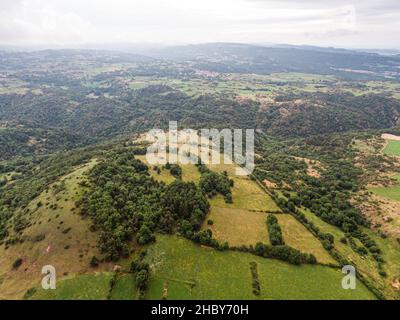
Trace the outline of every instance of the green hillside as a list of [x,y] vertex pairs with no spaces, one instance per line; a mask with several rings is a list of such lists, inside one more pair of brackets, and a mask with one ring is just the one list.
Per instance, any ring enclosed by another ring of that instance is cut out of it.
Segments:
[[[168,283],[168,299],[306,299],[374,299],[373,295],[359,282],[355,291],[341,289],[341,280],[343,276],[340,270],[321,266],[294,266],[274,260],[259,258],[249,254],[236,252],[219,252],[206,248],[202,248],[178,237],[159,236],[155,245],[149,249],[146,258],[152,269],[148,292],[146,297],[150,299],[161,299],[164,283]],[[255,296],[252,292],[252,278],[250,268],[252,262],[256,262],[261,290],[261,295]]]

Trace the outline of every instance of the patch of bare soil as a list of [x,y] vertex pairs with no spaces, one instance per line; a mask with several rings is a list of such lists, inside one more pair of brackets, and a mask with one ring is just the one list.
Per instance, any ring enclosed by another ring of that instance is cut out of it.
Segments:
[[400,289],[400,279],[395,279],[391,284],[393,288],[397,291],[399,291]]
[[382,138],[386,140],[393,140],[400,141],[400,136],[393,135],[391,134],[385,134],[387,133],[383,134],[382,133],[381,138]]
[[307,164],[308,168],[307,169],[307,174],[312,177],[316,178],[320,178],[321,176],[321,171],[325,169],[324,168],[321,162],[317,160],[308,159],[308,158],[299,157],[295,157],[296,160],[303,161]]
[[264,181],[263,179],[263,184],[268,188],[272,189],[276,189],[277,187],[276,183],[273,182],[266,179]]
[[234,99],[236,99],[234,100],[240,103],[244,103],[250,101],[252,101],[252,99],[249,99],[251,98],[245,96],[237,95],[237,97],[236,95]]
[[37,138],[32,137],[31,136],[27,143],[28,146],[33,146],[39,143],[38,142],[36,139]]
[[374,194],[367,196],[369,197],[357,204],[357,206],[361,211],[366,218],[371,222],[373,229],[378,230],[386,234],[391,235],[396,237],[400,237],[400,203],[397,201],[385,199],[378,196]]
[[372,173],[370,179],[366,180],[369,182],[366,186],[367,188],[384,187],[389,187],[395,185],[396,181],[395,183],[393,176],[397,173],[395,172],[386,172],[378,171],[380,172],[376,172]]
[[386,156],[382,151],[385,147],[388,141],[380,138],[375,138],[361,141],[366,145],[358,149],[358,152],[354,159],[354,166],[363,170],[362,183],[368,187],[386,187],[393,184],[392,177],[400,168],[400,160],[393,157]]
[[256,96],[256,100],[260,102],[259,112],[264,112],[271,108],[275,102],[275,100],[271,97],[262,97]]

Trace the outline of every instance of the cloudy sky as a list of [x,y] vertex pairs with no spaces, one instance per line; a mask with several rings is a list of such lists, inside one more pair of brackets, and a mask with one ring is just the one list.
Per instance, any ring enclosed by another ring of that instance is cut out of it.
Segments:
[[0,45],[25,46],[77,46],[85,44],[126,43],[155,43],[172,44],[218,42],[274,43],[307,44],[313,45],[370,48],[400,48],[400,0],[356,0],[352,1],[336,0],[323,1],[319,0],[0,0]]

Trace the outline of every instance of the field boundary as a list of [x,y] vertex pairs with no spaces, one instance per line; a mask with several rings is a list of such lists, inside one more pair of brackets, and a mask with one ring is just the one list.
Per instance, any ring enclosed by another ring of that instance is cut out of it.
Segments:
[[[359,270],[356,274],[357,278],[375,295],[377,299],[382,300],[386,300],[386,299],[382,292],[373,285]],[[332,257],[335,260],[339,263],[339,266],[343,266],[343,261],[346,260],[334,247],[333,250],[327,251]],[[262,184],[258,179],[258,178],[253,175],[252,176],[254,179],[269,196],[271,196],[278,206],[282,209],[276,200],[276,196],[274,195],[267,189]],[[319,241],[321,241],[317,235],[302,221],[298,217],[298,216],[289,210],[287,210],[290,214],[296,218],[296,220],[303,224]],[[329,265],[325,265],[336,269],[337,269],[337,266]],[[357,265],[353,263],[354,267],[358,270]],[[332,253],[335,252],[335,254]],[[320,264],[323,265],[325,264]]]

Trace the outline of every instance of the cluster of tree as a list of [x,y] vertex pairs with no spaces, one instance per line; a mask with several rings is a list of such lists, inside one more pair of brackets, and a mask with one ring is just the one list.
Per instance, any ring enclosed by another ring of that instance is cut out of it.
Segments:
[[[297,207],[303,206],[309,209],[327,223],[334,225],[349,233],[357,230],[359,226],[369,226],[368,222],[358,209],[351,202],[351,196],[360,189],[359,182],[362,171],[354,165],[354,153],[350,147],[351,137],[346,135],[340,136],[333,135],[313,139],[291,141],[289,147],[270,139],[260,139],[260,149],[266,148],[269,153],[257,161],[257,168],[254,173],[259,180],[270,179],[274,181],[279,178],[287,185],[289,185],[296,195],[292,196],[287,192],[287,200],[279,199],[279,204],[284,211],[295,212]],[[306,156],[322,161],[325,165],[319,177],[309,176],[305,171],[307,167],[304,162],[297,161],[299,165],[295,164],[295,155]],[[280,176],[269,175],[274,171],[275,166],[279,166]]]
[[315,256],[311,254],[303,253],[291,247],[285,245],[281,246],[268,246],[261,243],[257,243],[254,249],[256,254],[268,258],[274,258],[289,262],[289,263],[298,265],[304,263],[314,264],[317,263]]
[[[191,182],[187,183],[177,180],[167,186],[164,194],[160,201],[163,208],[163,215],[165,222],[172,218],[175,221],[179,221],[179,228],[185,236],[190,237],[195,232],[199,230],[209,210],[209,204],[207,199],[196,185],[195,183]],[[165,228],[161,223],[161,226],[164,230]]]
[[238,247],[231,247],[232,250],[236,250],[240,251],[249,252],[265,258],[278,259],[295,265],[306,264],[316,264],[317,260],[314,255],[300,252],[300,251],[289,246],[285,245],[274,246],[268,245],[258,242],[254,247],[252,246],[248,247],[244,246]]
[[[350,93],[339,93],[335,92],[334,94],[320,93],[301,93],[297,94],[289,93],[278,97],[280,104],[273,104],[263,112],[259,126],[271,135],[283,137],[309,137],[326,134],[341,133],[358,130],[388,128],[397,124],[396,120],[400,110],[400,103],[396,99],[375,94],[356,96]],[[296,100],[296,108],[293,107],[293,100]],[[282,110],[285,110],[285,116],[282,118]]]
[[270,240],[270,243],[275,246],[278,245],[283,245],[285,244],[283,238],[282,232],[278,222],[278,220],[275,215],[271,214],[269,214],[266,221]]
[[138,242],[144,244],[153,240],[151,229],[157,221],[162,212],[157,199],[161,196],[162,190],[157,182],[150,178],[147,172],[147,167],[142,163],[134,158],[134,154],[130,151],[116,150],[107,155],[107,159],[93,168],[89,174],[90,190],[82,199],[82,213],[90,216],[93,223],[93,228],[100,231],[99,245],[107,260],[116,260],[123,256],[128,256],[129,252],[127,242],[131,240],[135,232],[138,236]]
[[222,251],[230,249],[228,242],[220,243],[212,237],[212,231],[209,229],[205,229],[207,230],[202,230],[195,233],[190,237],[190,240],[194,241],[196,243],[207,246],[212,247],[220,251]]
[[169,170],[171,175],[178,179],[182,179],[182,168],[177,164],[173,164],[167,163],[165,166],[166,169]]
[[135,274],[135,285],[136,287],[139,292],[139,296],[142,300],[144,298],[145,294],[148,284],[150,272],[150,268],[148,263],[144,262],[144,258],[147,252],[143,251],[137,259],[131,262],[130,269],[131,272]]
[[177,180],[168,185],[156,181],[149,175],[147,166],[134,158],[135,152],[130,147],[110,151],[105,155],[105,159],[91,170],[89,176],[90,189],[81,200],[82,213],[90,216],[93,223],[93,228],[100,231],[99,247],[107,260],[115,260],[129,255],[129,241],[135,240],[141,245],[146,244],[155,240],[154,231],[169,233],[179,231],[188,238],[193,237],[200,228],[205,217],[209,210],[209,203],[199,188],[192,182],[187,183]]
[[[321,240],[323,247],[328,251],[339,261],[344,260],[337,253],[334,247],[334,242],[335,240],[333,235],[329,233],[323,233],[313,222],[308,220],[304,214],[294,204],[296,201],[291,205],[290,199],[288,200],[281,197],[279,199],[273,191],[272,196],[284,212],[292,214],[312,233]],[[368,254],[368,250],[374,259],[378,262],[378,266],[381,270],[384,260],[381,255],[381,250],[373,239],[362,231],[360,227],[356,226],[356,228],[346,232],[346,238],[339,239],[341,242],[346,243],[348,242],[355,252],[363,256]],[[359,246],[354,242],[353,237],[359,239],[363,246]],[[291,196],[287,193],[285,193],[287,197]]]
[[64,130],[55,129],[29,128],[5,128],[0,130],[0,160],[8,160],[18,156],[29,156],[37,154],[45,154],[64,149],[70,149],[83,145],[84,139],[78,136],[72,132],[68,132]]
[[198,168],[201,174],[199,185],[201,190],[210,198],[211,198],[219,194],[223,195],[226,203],[233,203],[231,189],[235,182],[231,179],[229,179],[227,172],[220,173],[214,172],[210,170],[203,164],[199,164]]
[[93,256],[90,261],[90,265],[92,268],[96,268],[99,264],[99,259],[95,256]]
[[257,263],[253,261],[251,262],[250,263],[250,269],[252,277],[252,281],[253,293],[254,295],[259,296],[261,291],[260,285],[257,268]]
[[[170,120],[174,119],[185,124],[189,127],[196,128],[209,127],[224,128],[228,125],[234,127],[255,127],[256,114],[258,107],[257,103],[253,101],[244,101],[240,102],[228,97],[220,95],[203,95],[199,97],[192,97],[165,85],[156,85],[137,90],[133,90],[125,86],[120,86],[110,89],[99,83],[95,90],[89,88],[79,80],[73,78],[61,85],[66,87],[68,82],[72,82],[68,88],[64,90],[50,85],[40,96],[29,93],[22,95],[12,94],[0,95],[0,121],[12,124],[7,128],[0,130],[0,159],[8,159],[18,155],[28,155],[34,153],[43,154],[97,143],[126,134],[143,132],[156,127],[167,128]],[[110,108],[110,99],[106,95],[112,94],[112,102],[113,108]],[[127,71],[125,76],[131,77]],[[94,94],[96,98],[90,98]]]
[[[47,156],[24,158],[17,158],[0,167],[3,172],[15,171],[13,181],[1,187],[0,208],[0,241],[3,240],[8,244],[14,243],[22,231],[31,223],[28,215],[31,211],[26,207],[29,203],[43,192],[49,192],[49,186],[61,177],[69,172],[75,167],[89,161],[94,155],[98,153],[97,149],[91,147],[84,150],[80,149],[53,155]],[[10,234],[9,229],[13,229],[16,233],[13,239],[6,239]]]
[[356,238],[359,239],[363,246],[370,252],[373,257],[379,264],[380,267],[381,265],[384,261],[383,257],[381,255],[381,250],[373,239],[365,233],[363,232],[362,232],[359,228],[351,233],[351,237],[352,236]]

